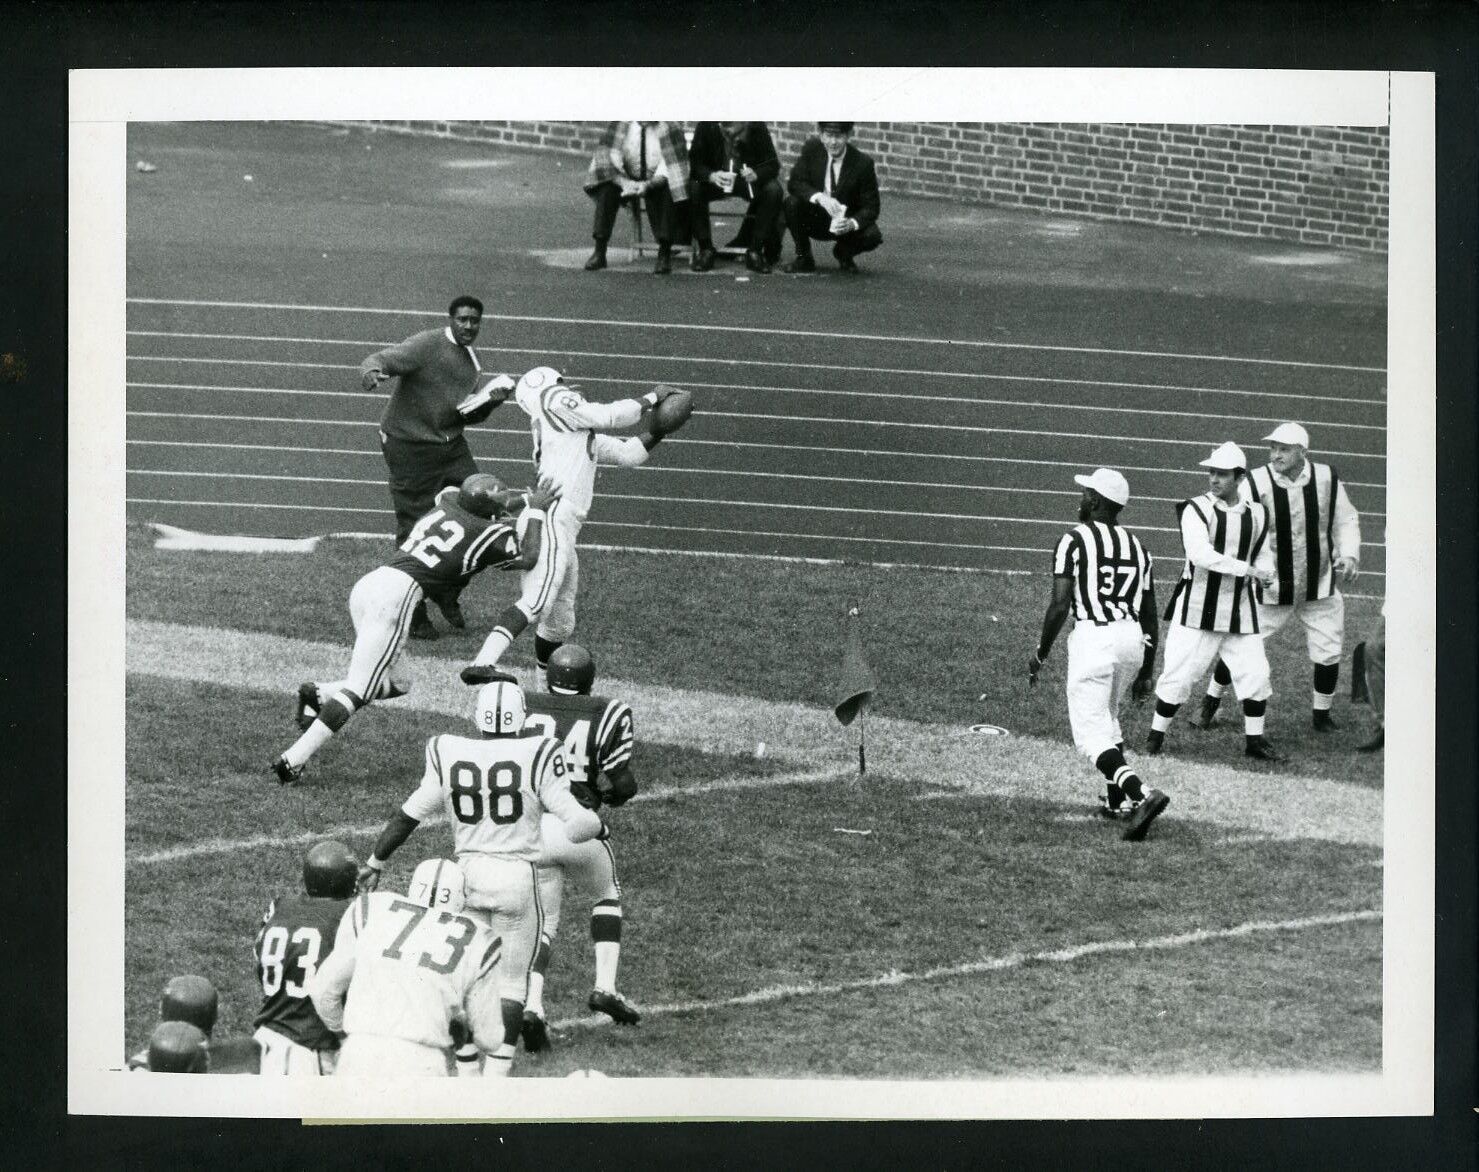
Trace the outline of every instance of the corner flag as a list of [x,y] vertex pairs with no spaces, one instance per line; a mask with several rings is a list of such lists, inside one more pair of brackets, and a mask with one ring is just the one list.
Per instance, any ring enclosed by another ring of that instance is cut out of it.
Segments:
[[837,719],[844,726],[848,726],[863,711],[877,686],[876,680],[865,659],[861,642],[859,602],[853,601],[848,605],[846,639],[834,711]]

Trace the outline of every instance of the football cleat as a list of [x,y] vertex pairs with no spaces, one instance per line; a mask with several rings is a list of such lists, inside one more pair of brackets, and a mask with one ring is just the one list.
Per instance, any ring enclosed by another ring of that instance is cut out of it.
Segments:
[[463,683],[470,686],[481,686],[495,682],[518,683],[517,677],[493,665],[479,664],[472,664],[462,669],[459,674]]
[[617,1024],[634,1025],[640,1021],[641,1015],[626,1000],[619,992],[609,992],[597,989],[592,991],[588,1000],[588,1007],[591,1011],[603,1013],[611,1017]]
[[439,633],[431,622],[426,612],[424,601],[415,608],[409,630],[409,637],[416,639],[432,641],[439,638]]
[[276,777],[279,783],[283,785],[297,785],[303,775],[304,765],[294,766],[289,764],[285,757],[280,756],[271,764],[271,771]]
[[302,731],[306,731],[312,724],[318,713],[319,705],[317,684],[311,682],[306,682],[299,684],[294,718],[296,726]]
[[1162,751],[1165,735],[1163,731],[1152,730],[1148,733],[1144,751],[1148,755],[1157,755]]
[[1277,751],[1262,735],[1247,736],[1245,747],[1245,755],[1252,758],[1273,762],[1278,762],[1286,760],[1285,756]]
[[524,1010],[520,1031],[525,1051],[531,1053],[546,1051],[551,1048],[547,1024],[542,1016],[531,1010]]
[[1135,808],[1135,804],[1125,798],[1119,806],[1112,807],[1101,794],[1098,810],[1099,815],[1104,818],[1114,820],[1125,820],[1131,816]]
[[1373,736],[1368,740],[1357,746],[1357,751],[1365,753],[1375,752],[1384,748],[1384,727],[1377,729]]
[[1221,698],[1204,695],[1202,699],[1198,715],[1191,721],[1192,727],[1205,730],[1212,728],[1216,722],[1215,717],[1221,702]]
[[1145,838],[1151,823],[1170,805],[1170,798],[1159,790],[1151,789],[1146,792],[1145,799],[1136,807],[1122,836],[1127,841],[1139,841]]
[[1332,717],[1329,711],[1315,710],[1312,716],[1312,726],[1315,731],[1323,733],[1334,730],[1339,727]]

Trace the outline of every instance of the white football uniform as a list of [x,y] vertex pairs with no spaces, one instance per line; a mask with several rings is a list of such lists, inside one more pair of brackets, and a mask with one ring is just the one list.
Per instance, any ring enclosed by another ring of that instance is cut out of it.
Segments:
[[429,908],[391,892],[372,892],[357,897],[341,919],[333,951],[309,983],[309,994],[320,1017],[329,1029],[346,1032],[336,1071],[338,1075],[449,1074],[452,1022],[463,1022],[482,1051],[491,1053],[502,1042],[503,1026],[496,974],[500,959],[500,942],[472,917]]
[[596,429],[629,427],[641,420],[641,404],[632,398],[607,404],[588,402],[579,390],[557,381],[540,382],[535,369],[521,379],[514,398],[530,419],[534,461],[540,477],[549,479],[560,489],[560,499],[549,507],[539,562],[523,575],[519,606],[530,619],[539,618],[538,635],[560,643],[574,634],[578,580],[577,537],[592,505],[597,464],[636,466],[646,462],[649,453],[640,440],[598,434]]
[[568,775],[558,740],[545,736],[469,737],[446,734],[429,738],[426,749],[426,766],[420,786],[402,806],[403,813],[419,822],[444,809],[454,832],[456,854],[467,880],[467,911],[488,923],[504,945],[500,979],[505,999],[522,1002],[543,923],[535,865],[541,846],[540,816],[547,810],[561,820],[571,840],[580,843],[596,836],[603,826],[598,815],[582,807],[570,793]]

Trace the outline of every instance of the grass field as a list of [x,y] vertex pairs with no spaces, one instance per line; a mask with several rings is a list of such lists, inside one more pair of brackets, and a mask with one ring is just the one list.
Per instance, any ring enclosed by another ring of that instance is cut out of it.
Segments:
[[[1098,778],[1068,747],[1060,673],[1029,695],[1020,664],[1036,636],[1048,579],[814,567],[801,595],[785,565],[611,552],[583,556],[582,636],[636,704],[643,795],[613,818],[627,920],[621,985],[648,1013],[639,1029],[601,1029],[582,1009],[591,966],[582,900],[570,897],[546,1001],[560,1032],[552,1055],[522,1059],[519,1073],[538,1077],[590,1066],[613,1074],[936,1078],[1101,1073],[1378,1070],[1381,1061],[1380,764],[1351,753],[1365,716],[1339,702],[1343,730],[1328,742],[1307,731],[1307,665],[1293,640],[1277,644],[1272,732],[1292,757],[1277,769],[1243,770],[1236,725],[1203,734],[1178,725],[1171,755],[1144,764],[1174,802],[1145,845],[1130,845],[1089,815]],[[359,852],[416,781],[423,737],[456,727],[465,689],[438,681],[475,646],[475,634],[410,647],[418,687],[407,700],[366,713],[314,763],[307,786],[281,791],[264,768],[291,736],[287,684],[343,650],[302,642],[304,634],[348,648],[347,587],[383,552],[371,543],[327,542],[313,555],[231,555],[155,551],[145,527],[131,527],[128,552],[127,1036],[134,1046],[146,1036],[161,983],[177,971],[206,972],[223,990],[223,1032],[244,1033],[257,1002],[248,944],[268,897],[294,888],[302,839],[335,826]],[[865,780],[852,778],[853,741],[827,714],[845,598],[864,597],[870,659],[882,682]],[[387,883],[403,882],[417,858],[449,849],[445,828],[425,826],[396,859]],[[511,580],[481,579],[467,599],[473,628],[496,611]],[[983,715],[1015,735],[990,742],[963,732]],[[1133,748],[1149,716],[1136,710],[1126,725]]]

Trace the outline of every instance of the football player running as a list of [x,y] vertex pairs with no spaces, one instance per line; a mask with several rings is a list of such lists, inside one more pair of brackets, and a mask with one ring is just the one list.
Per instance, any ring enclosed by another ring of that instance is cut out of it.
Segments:
[[529,622],[539,621],[535,633],[536,664],[542,673],[552,652],[574,633],[578,577],[577,536],[591,508],[597,464],[641,466],[665,434],[654,417],[639,435],[623,438],[600,434],[599,429],[634,426],[659,403],[676,392],[675,388],[661,385],[637,399],[625,399],[607,404],[588,402],[578,388],[565,383],[560,372],[548,367],[535,367],[518,379],[514,398],[530,419],[534,462],[542,481],[546,479],[560,491],[560,500],[549,507],[544,545],[537,565],[523,575],[520,598],[501,613],[472,665],[462,671],[462,680],[469,685],[481,685],[497,678],[496,664]]
[[358,860],[343,843],[325,840],[312,845],[304,855],[302,869],[303,893],[271,900],[255,938],[254,951],[263,1000],[253,1023],[261,1053],[259,1072],[263,1075],[328,1075],[334,1072],[339,1046],[338,1037],[323,1024],[308,997],[308,986],[318,968],[332,952],[339,926],[356,889]]
[[[590,1010],[605,1013],[621,1024],[636,1024],[641,1016],[616,989],[622,931],[621,892],[609,838],[572,843],[559,819],[546,813],[541,823],[542,847],[538,861],[539,892],[546,919],[531,975],[521,1031],[526,1051],[544,1050],[549,1044],[542,995],[559,922],[566,877],[594,898],[589,927],[595,955],[595,983],[587,1003]],[[547,668],[547,693],[526,693],[526,726],[561,741],[572,795],[590,810],[621,806],[639,789],[631,770],[634,736],[632,710],[623,702],[592,694],[596,666],[587,650],[569,642],[551,654]]]
[[361,888],[373,889],[387,860],[424,819],[443,809],[454,832],[457,861],[467,874],[467,913],[490,925],[504,946],[500,975],[503,1021],[502,1042],[489,1054],[485,1048],[484,1076],[501,1077],[509,1073],[521,1030],[529,976],[544,923],[535,863],[540,853],[541,815],[547,810],[560,821],[570,842],[579,843],[607,834],[600,816],[582,806],[572,797],[560,743],[554,737],[525,735],[525,697],[516,682],[498,681],[479,688],[472,717],[481,734],[476,738],[445,734],[427,740],[425,770],[419,787],[387,822],[360,874]]
[[[437,494],[435,506],[416,523],[397,558],[361,577],[350,592],[349,607],[356,634],[347,678],[326,683],[308,682],[299,686],[296,718],[303,735],[272,764],[272,771],[282,785],[297,783],[308,760],[362,708],[371,703],[405,694],[410,684],[391,673],[407,638],[412,616],[426,591],[461,583],[490,566],[525,571],[537,566],[544,542],[545,510],[559,499],[559,491],[543,480],[532,494],[510,493],[495,476],[479,473]],[[512,518],[504,515],[513,499],[528,502],[518,521],[519,536]]]
[[470,1034],[476,1046],[486,1051],[496,1046],[503,1030],[496,982],[501,942],[464,912],[465,875],[455,862],[440,858],[425,860],[415,868],[405,897],[391,892],[368,892],[358,897],[343,915],[332,953],[308,985],[313,1004],[326,1027],[345,1036],[336,1072],[340,1076],[451,1075],[454,1034]]

